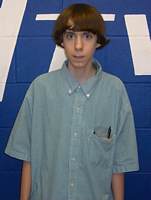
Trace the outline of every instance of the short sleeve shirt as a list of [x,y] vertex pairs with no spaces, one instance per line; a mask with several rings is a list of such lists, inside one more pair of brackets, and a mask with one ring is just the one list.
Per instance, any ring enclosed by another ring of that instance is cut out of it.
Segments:
[[33,81],[27,92],[17,117],[5,151],[9,155],[22,160],[30,161],[32,169],[32,184],[30,200],[112,200],[111,181],[113,173],[120,173],[138,170],[138,160],[136,140],[133,116],[131,107],[126,90],[122,82],[116,77],[102,71],[100,64],[94,59],[94,64],[97,69],[97,73],[82,84],[73,78],[68,69],[66,60],[61,69],[41,75]]

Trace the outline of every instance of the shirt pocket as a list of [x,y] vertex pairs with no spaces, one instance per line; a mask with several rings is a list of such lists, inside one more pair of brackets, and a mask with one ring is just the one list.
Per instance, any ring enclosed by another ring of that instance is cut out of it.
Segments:
[[97,127],[92,130],[92,129],[89,131],[88,144],[89,159],[90,163],[97,166],[97,165],[101,165],[101,166],[106,168],[111,166],[112,157],[113,153],[113,136],[111,130],[112,129],[108,127],[108,128],[101,127]]

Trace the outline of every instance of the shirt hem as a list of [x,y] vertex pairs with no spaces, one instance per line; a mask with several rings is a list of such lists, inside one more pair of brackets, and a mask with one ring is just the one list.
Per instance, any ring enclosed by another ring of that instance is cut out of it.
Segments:
[[26,155],[16,151],[12,151],[14,152],[8,150],[7,148],[5,151],[5,155],[6,154],[14,158],[21,160],[30,161],[29,157]]
[[136,164],[132,164],[134,165],[125,166],[121,166],[113,167],[113,168],[112,172],[115,173],[120,173],[127,172],[138,171],[139,170],[139,166]]

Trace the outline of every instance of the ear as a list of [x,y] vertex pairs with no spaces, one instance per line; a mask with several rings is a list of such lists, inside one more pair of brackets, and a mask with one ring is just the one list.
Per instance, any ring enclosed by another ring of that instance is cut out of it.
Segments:
[[96,49],[97,48],[101,47],[101,44],[97,43],[96,45]]

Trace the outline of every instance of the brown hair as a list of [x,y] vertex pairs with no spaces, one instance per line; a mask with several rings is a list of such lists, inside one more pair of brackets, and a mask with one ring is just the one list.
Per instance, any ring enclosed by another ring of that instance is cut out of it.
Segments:
[[97,43],[101,44],[101,48],[106,45],[109,41],[105,36],[105,28],[104,21],[102,17],[98,11],[93,7],[87,4],[79,3],[77,4],[73,4],[67,8],[63,10],[63,11],[59,16],[56,21],[54,28],[54,30],[52,35],[54,40],[56,44],[62,47],[61,42],[62,44],[63,38],[63,33],[68,29],[75,31],[87,31],[92,32],[92,33],[97,35]]

